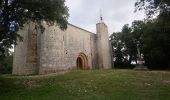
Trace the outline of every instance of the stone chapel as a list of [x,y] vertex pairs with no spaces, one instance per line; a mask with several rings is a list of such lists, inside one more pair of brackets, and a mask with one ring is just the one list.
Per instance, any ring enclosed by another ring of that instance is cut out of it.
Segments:
[[60,71],[65,71],[73,69],[89,70],[94,69],[108,69],[112,67],[112,53],[111,46],[109,40],[108,30],[107,26],[104,22],[100,21],[100,22],[96,24],[96,34],[83,29],[71,24],[68,24],[68,28],[64,31],[60,30],[59,26],[53,25],[55,26],[49,26],[44,22],[42,22],[43,27],[45,27],[45,30],[43,31],[39,28],[38,28],[36,24],[32,23],[26,24],[19,32],[19,34],[23,37],[23,41],[19,42],[18,43],[15,47],[14,49],[13,70],[13,74],[22,75],[34,75],[41,74],[56,73]]

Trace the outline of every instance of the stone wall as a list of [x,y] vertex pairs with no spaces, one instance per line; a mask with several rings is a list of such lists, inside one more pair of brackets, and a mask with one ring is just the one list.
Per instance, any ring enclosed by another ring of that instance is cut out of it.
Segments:
[[106,23],[101,22],[96,24],[97,36],[97,42],[98,58],[98,64],[99,68],[102,68],[107,69],[112,67],[112,60],[111,62],[112,55],[110,45],[108,33],[108,29],[106,25],[104,24]]
[[23,37],[23,41],[18,41],[18,45],[15,46],[14,51],[13,69],[13,74],[24,75],[37,74],[38,69],[37,68],[37,34],[36,25],[34,23],[30,23],[25,25],[24,26],[22,30],[21,28],[18,34],[22,36]]
[[58,26],[54,25],[49,27],[45,22],[42,22],[42,24],[45,28],[44,32],[33,23],[26,24],[24,28],[19,31],[19,34],[23,37],[23,41],[22,42],[18,42],[18,44],[15,48],[13,67],[13,74],[23,75],[38,74],[45,74],[50,73],[67,70],[73,69],[77,69],[77,59],[79,56],[79,54],[83,54],[87,58],[86,62],[88,62],[88,68],[91,69],[107,68],[111,68],[111,55],[109,43],[108,36],[107,26],[103,23],[101,23],[97,24],[97,35],[91,32],[85,30],[76,26],[69,24],[67,30],[63,31],[58,28]]
[[95,36],[95,34],[82,29],[70,24],[68,24],[68,26],[67,30],[63,31],[58,28],[57,26],[53,26],[49,27],[44,23],[44,25],[46,28],[44,32],[44,33],[41,34],[41,48],[39,52],[40,52],[40,64],[39,73],[42,74],[54,72],[71,69],[75,69],[77,68],[76,63],[77,58],[79,54],[79,53],[83,53],[87,56],[88,60],[88,64],[90,69],[92,69],[92,66],[95,66],[95,60],[92,56],[96,47],[95,48],[95,44],[93,40]]

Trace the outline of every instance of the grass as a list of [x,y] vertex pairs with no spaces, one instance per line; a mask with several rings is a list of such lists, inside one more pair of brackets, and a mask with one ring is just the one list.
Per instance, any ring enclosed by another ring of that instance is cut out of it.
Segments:
[[3,100],[170,100],[170,72],[156,71],[143,71],[123,70],[96,70],[92,71],[75,71],[69,72],[63,75],[56,76],[55,74],[50,75],[38,76],[33,76],[29,77],[25,76],[3,75],[0,75],[0,99]]

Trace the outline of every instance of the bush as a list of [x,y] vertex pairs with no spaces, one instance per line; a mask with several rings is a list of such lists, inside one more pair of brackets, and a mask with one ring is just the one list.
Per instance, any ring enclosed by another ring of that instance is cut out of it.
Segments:
[[11,54],[10,56],[4,57],[0,59],[0,73],[6,74],[7,73],[12,73],[12,67],[13,61],[13,57]]
[[120,63],[116,62],[114,62],[114,68],[123,69],[132,69],[136,66],[125,62]]

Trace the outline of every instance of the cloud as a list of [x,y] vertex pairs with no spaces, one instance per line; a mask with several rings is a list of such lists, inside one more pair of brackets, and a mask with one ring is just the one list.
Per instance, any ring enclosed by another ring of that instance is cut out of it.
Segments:
[[102,9],[102,15],[105,23],[108,25],[109,31],[110,34],[114,32],[121,31],[122,26],[125,24],[129,24],[134,20],[140,20],[144,18],[144,13],[138,12],[139,13],[134,13],[134,4],[136,0],[66,0],[66,4],[69,8],[70,18],[69,17],[69,22],[75,25],[83,28],[87,30],[91,31],[95,33],[96,32],[95,28],[96,29],[95,25],[98,21],[99,23],[100,15],[100,9]]

